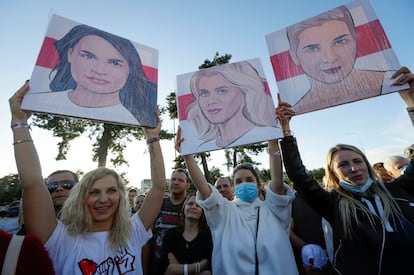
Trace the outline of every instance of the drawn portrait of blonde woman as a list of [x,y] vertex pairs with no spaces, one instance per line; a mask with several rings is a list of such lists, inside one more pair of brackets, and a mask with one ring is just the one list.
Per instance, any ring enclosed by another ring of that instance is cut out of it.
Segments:
[[259,76],[258,71],[247,61],[240,62],[216,66],[195,72],[191,78],[190,82],[191,92],[194,98],[193,102],[187,106],[188,115],[187,119],[196,129],[198,137],[202,142],[197,150],[204,150],[213,146],[217,149],[250,143],[262,138],[267,135],[269,131],[274,133],[278,126],[276,121],[274,104],[265,79]]

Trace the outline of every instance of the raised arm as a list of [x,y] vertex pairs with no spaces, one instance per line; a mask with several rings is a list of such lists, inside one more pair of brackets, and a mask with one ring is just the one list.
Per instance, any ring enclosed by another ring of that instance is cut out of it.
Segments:
[[[211,191],[209,187],[206,179],[194,158],[192,155],[185,155],[183,157],[192,180],[197,189],[201,195],[202,199],[205,199],[209,197],[211,193]],[[180,152],[181,143],[185,140],[181,136],[181,129],[179,126],[178,128],[175,147],[178,152]]]
[[[268,142],[268,147],[271,177],[272,181],[270,186],[272,191],[280,195],[285,195],[286,191],[283,185],[283,172],[281,154],[279,146],[279,142],[277,140],[273,140]],[[294,111],[290,107],[290,105],[285,102],[281,100],[280,94],[278,94],[278,106],[276,110],[276,113],[281,125],[284,136],[291,135],[290,124],[290,118],[294,115]],[[279,113],[283,111],[283,115]]]
[[276,114],[279,121],[281,125],[284,137],[285,136],[291,136],[292,132],[290,128],[290,122],[291,118],[295,115],[295,113],[292,108],[291,105],[286,102],[282,101],[282,100],[279,93],[278,96],[278,105],[276,110]]
[[273,192],[279,195],[284,195],[286,192],[283,182],[283,175],[281,155],[279,148],[279,144],[277,140],[273,140],[268,142],[269,162],[270,167],[271,183],[269,187],[270,187]]
[[281,101],[279,96],[279,103],[276,110],[277,116],[282,126],[284,137],[280,143],[283,155],[284,166],[289,179],[294,183],[294,187],[310,206],[314,208],[318,213],[324,217],[328,217],[329,222],[331,219],[330,213],[332,209],[325,206],[329,204],[330,197],[328,192],[322,188],[319,184],[307,170],[302,162],[296,140],[292,135],[290,128],[290,120],[295,113],[289,104]]
[[159,140],[160,140],[161,123],[158,110],[156,114],[157,120],[157,125],[155,128],[151,128],[143,127],[144,132],[146,133],[150,156],[151,167],[151,171],[152,187],[147,194],[141,207],[138,214],[145,228],[148,230],[152,227],[160,211],[163,199],[165,182],[166,182],[164,162]]
[[22,188],[23,207],[26,232],[36,236],[44,243],[46,242],[57,225],[57,221],[52,201],[43,179],[39,158],[30,133],[30,129],[28,125],[28,120],[30,113],[26,112],[21,109],[23,98],[29,89],[29,82],[27,81],[9,100],[11,115],[11,125],[13,133],[15,159],[20,181]]
[[410,86],[410,88],[406,90],[399,92],[400,95],[406,104],[408,113],[413,124],[414,126],[414,75],[407,67],[403,67],[398,70],[398,71],[394,73],[393,78],[395,78],[396,79],[393,85],[403,85],[408,83]]

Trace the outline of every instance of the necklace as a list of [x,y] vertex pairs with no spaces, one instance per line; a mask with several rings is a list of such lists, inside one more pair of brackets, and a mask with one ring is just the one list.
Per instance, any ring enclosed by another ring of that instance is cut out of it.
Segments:
[[186,249],[190,249],[192,247],[191,243],[193,242],[196,237],[192,238],[191,240],[187,240],[187,239],[183,237],[184,241],[185,241],[185,245]]
[[185,245],[186,249],[190,249],[190,245],[196,238],[198,234],[198,231],[185,231],[184,233],[183,231],[182,238],[184,239],[185,243]]

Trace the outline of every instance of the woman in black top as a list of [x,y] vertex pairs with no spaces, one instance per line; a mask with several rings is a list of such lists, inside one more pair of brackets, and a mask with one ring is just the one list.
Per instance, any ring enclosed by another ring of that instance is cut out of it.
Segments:
[[211,257],[213,245],[209,228],[206,222],[203,209],[196,203],[196,198],[195,194],[190,194],[187,198],[182,209],[181,222],[176,228],[172,228],[167,231],[164,237],[162,251],[162,270],[164,270],[164,274],[194,274],[211,275]]

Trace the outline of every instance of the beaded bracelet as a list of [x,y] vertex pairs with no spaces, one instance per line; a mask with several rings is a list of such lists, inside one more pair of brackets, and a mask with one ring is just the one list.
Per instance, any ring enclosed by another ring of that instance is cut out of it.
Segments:
[[26,139],[24,140],[18,140],[13,143],[13,145],[15,145],[28,142],[32,142],[34,141],[30,139]]
[[270,152],[269,149],[270,148],[266,148],[267,153],[271,156],[273,157],[277,157],[281,155],[281,153],[278,149],[278,151],[274,151]]
[[151,144],[152,143],[160,140],[160,138],[158,135],[157,137],[153,137],[149,138],[146,140],[147,144]]
[[15,124],[11,124],[11,129],[13,130],[19,128],[26,128],[30,130],[31,130],[31,126],[29,124],[25,123],[13,123]]

